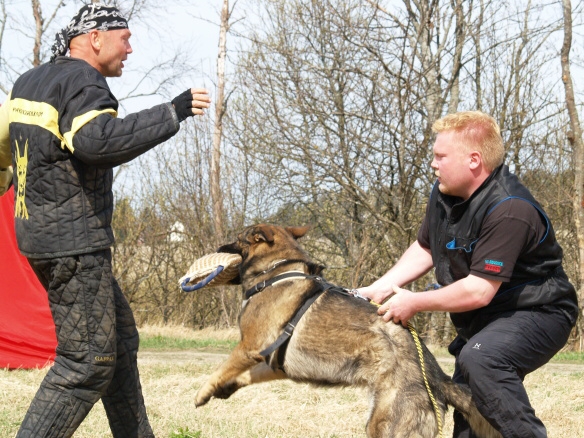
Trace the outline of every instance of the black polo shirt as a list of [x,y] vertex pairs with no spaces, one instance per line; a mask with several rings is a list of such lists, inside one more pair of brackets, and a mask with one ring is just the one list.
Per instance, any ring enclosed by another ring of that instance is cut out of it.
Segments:
[[[530,202],[522,199],[510,199],[501,203],[491,212],[487,215],[482,225],[480,233],[473,250],[470,268],[471,274],[484,279],[506,282],[510,280],[517,260],[533,251],[545,236],[547,229],[547,221]],[[426,215],[419,231],[417,239],[422,248],[430,249],[428,222]]]

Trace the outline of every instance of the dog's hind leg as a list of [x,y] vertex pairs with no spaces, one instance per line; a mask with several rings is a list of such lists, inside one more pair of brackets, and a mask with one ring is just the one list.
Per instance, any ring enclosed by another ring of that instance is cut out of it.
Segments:
[[493,426],[481,415],[472,399],[470,389],[465,386],[457,384],[449,380],[442,382],[441,389],[445,396],[447,403],[451,405],[463,414],[469,423],[475,435],[482,438],[501,438],[501,434],[493,428]]
[[380,438],[389,437],[390,423],[393,417],[393,408],[396,403],[398,392],[397,390],[387,390],[385,391],[376,391],[371,393],[371,406],[370,415],[366,425],[367,438]]
[[435,414],[427,401],[420,402],[419,398],[407,388],[394,387],[375,390],[372,397],[372,407],[366,429],[368,438],[434,438],[438,432]]
[[211,375],[209,379],[199,390],[195,398],[195,404],[197,407],[206,404],[212,397],[223,398],[227,398],[239,388],[233,385],[243,373],[247,372],[263,360],[262,356],[256,353],[255,355],[245,351],[239,344],[232,352],[226,361]]

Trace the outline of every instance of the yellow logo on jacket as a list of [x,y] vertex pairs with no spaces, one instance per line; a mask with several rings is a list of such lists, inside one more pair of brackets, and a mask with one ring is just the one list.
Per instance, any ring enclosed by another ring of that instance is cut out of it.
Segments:
[[17,173],[18,183],[16,200],[15,205],[15,217],[28,220],[29,216],[25,202],[26,178],[28,162],[28,141],[27,139],[24,148],[24,153],[21,155],[20,149],[17,141],[15,141],[16,147],[16,154],[15,159],[17,167]]

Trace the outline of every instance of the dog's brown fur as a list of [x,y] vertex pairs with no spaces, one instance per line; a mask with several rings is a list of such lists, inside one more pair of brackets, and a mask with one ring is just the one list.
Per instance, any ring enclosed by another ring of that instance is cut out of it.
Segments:
[[[250,298],[240,315],[241,341],[228,358],[197,393],[195,406],[202,406],[213,397],[226,398],[240,388],[250,384],[284,378],[321,385],[350,385],[366,387],[370,391],[372,407],[366,428],[367,436],[371,438],[390,437],[394,438],[435,437],[438,432],[437,420],[423,380],[415,344],[409,331],[400,325],[385,322],[377,315],[375,307],[366,301],[334,292],[325,292],[309,309],[299,322],[288,345],[282,371],[275,366],[277,352],[273,353],[267,363],[259,353],[274,342],[290,319],[315,287],[314,279],[293,278],[276,283]],[[323,269],[312,262],[296,241],[307,232],[308,227],[281,227],[264,224],[247,228],[232,244],[221,247],[218,252],[239,253],[242,257],[240,276],[234,281],[246,290],[260,282],[287,271],[296,270],[309,274],[317,274]],[[432,354],[423,345],[426,374],[443,420],[447,405],[452,405],[466,416],[475,432],[483,437],[501,437],[478,412],[467,388],[456,384],[442,371]],[[301,261],[272,268],[275,262],[284,259]]]

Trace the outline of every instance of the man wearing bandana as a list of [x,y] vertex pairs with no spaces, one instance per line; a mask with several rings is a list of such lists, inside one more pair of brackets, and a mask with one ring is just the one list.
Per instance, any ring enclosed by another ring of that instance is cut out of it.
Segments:
[[211,102],[205,89],[189,89],[169,102],[117,119],[118,102],[109,89],[105,77],[120,77],[127,55],[132,52],[127,21],[116,8],[97,4],[83,6],[66,28],[57,35],[51,61],[25,73],[16,81],[7,101],[0,109],[0,158],[11,147],[15,194],[15,223],[18,245],[47,291],[58,342],[56,358],[33,400],[18,433],[18,437],[71,437],[97,400],[102,400],[114,438],[154,437],[147,417],[137,368],[138,334],[132,311],[112,273],[110,248],[114,241],[111,223],[113,208],[113,167],[126,163],[178,133],[181,121],[193,115],[202,115]]

